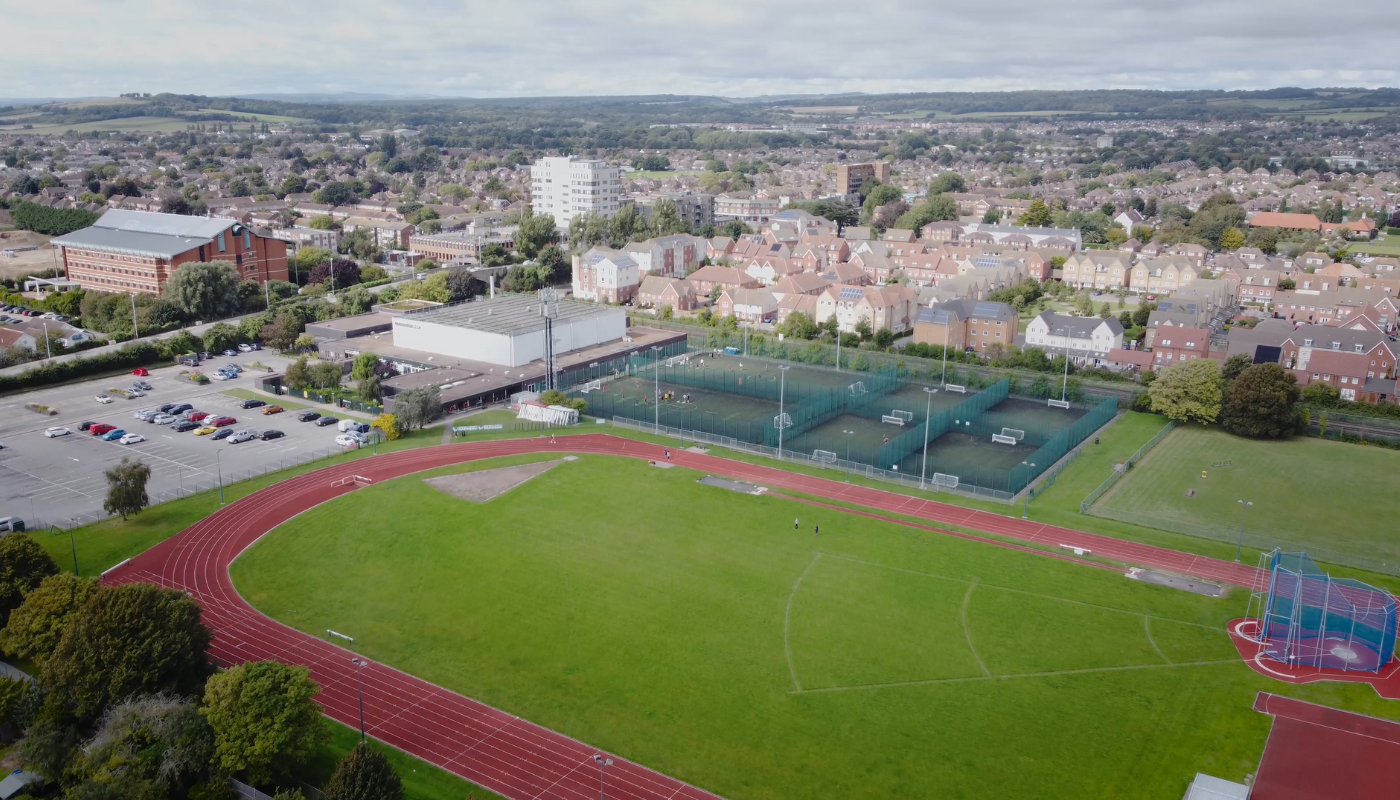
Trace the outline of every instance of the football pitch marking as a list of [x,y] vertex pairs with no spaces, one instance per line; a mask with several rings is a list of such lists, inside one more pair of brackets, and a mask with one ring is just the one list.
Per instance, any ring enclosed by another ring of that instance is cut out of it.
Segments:
[[[795,581],[786,603],[783,633],[784,649],[794,687],[787,693],[797,695],[1006,680],[1189,667],[1211,666],[1240,663],[1237,659],[1173,662],[1159,646],[1151,634],[1150,623],[1152,619],[1216,631],[1225,629],[1215,626],[1168,618],[1107,606],[990,584],[982,584],[978,578],[963,579],[816,551],[813,558]],[[799,680],[790,646],[790,623],[792,606],[802,582],[823,557],[940,580],[967,584],[959,613],[959,619],[968,645],[983,674],[979,676],[887,682],[804,689]],[[1145,636],[1153,649],[1166,663],[1154,664],[1083,668],[998,675],[991,673],[973,644],[967,613],[973,591],[980,585],[988,588],[1102,610],[1142,617]]]

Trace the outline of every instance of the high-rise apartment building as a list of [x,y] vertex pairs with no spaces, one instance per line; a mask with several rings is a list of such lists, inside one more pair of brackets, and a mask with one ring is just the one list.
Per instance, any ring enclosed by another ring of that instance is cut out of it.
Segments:
[[619,212],[622,196],[620,169],[603,161],[578,159],[572,156],[540,158],[531,167],[532,189],[531,203],[534,214],[553,214],[557,227],[566,228],[574,216],[594,211],[606,217]]
[[890,177],[891,163],[883,162],[852,164],[836,164],[836,193],[844,195],[857,193],[862,185],[873,177],[883,183],[888,183]]

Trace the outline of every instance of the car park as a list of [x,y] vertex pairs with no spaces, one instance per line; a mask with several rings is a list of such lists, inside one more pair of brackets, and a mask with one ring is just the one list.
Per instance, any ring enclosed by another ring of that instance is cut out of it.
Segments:
[[190,431],[200,427],[199,423],[188,420],[181,420],[171,425],[171,429],[181,433]]
[[25,524],[21,518],[15,517],[0,517],[0,532],[24,532],[26,529]]
[[198,411],[191,411],[184,414],[187,419],[198,422],[204,420],[210,415],[206,412]]
[[96,395],[94,399],[99,403],[104,404],[110,404],[114,402],[113,398],[108,395],[103,394],[101,395]]
[[345,447],[362,447],[368,444],[367,440],[358,434],[348,433],[342,433],[337,436],[335,440],[336,444]]
[[246,399],[240,404],[240,408],[245,409],[249,409],[261,407],[266,405],[265,401],[258,399],[251,399]]
[[270,429],[263,432],[260,438],[264,441],[272,440],[284,437],[285,435],[281,430]]
[[217,431],[217,428],[209,425],[206,425],[195,430],[194,433],[197,436],[202,436],[211,434]]
[[301,422],[307,422],[316,420],[321,416],[319,412],[312,410],[306,410],[297,414],[297,420]]
[[145,391],[149,391],[153,388],[151,384],[143,380],[139,380],[134,382],[133,387]]
[[139,410],[133,414],[133,417],[139,420],[148,422],[160,412],[150,409],[142,409],[144,410]]
[[126,435],[126,431],[124,429],[116,428],[101,435],[101,439],[105,441],[115,441]]
[[169,413],[175,408],[176,404],[164,404],[159,406],[157,410],[161,413]]
[[115,429],[115,426],[104,423],[98,423],[91,426],[88,430],[89,434],[95,436],[100,436],[110,431]]
[[125,445],[129,445],[146,441],[145,437],[139,434],[132,433],[128,433],[118,439],[119,443]]
[[173,415],[165,413],[155,415],[150,421],[155,424],[162,425],[169,425],[179,420],[179,418]]
[[236,432],[231,428],[221,428],[211,435],[210,439],[217,441],[231,437]]
[[144,391],[136,387],[125,389],[125,394],[128,399],[132,399],[145,396]]
[[53,438],[70,434],[71,430],[65,427],[59,426],[51,427],[45,430],[44,434],[46,438]]
[[275,405],[271,405],[263,409],[262,414],[267,415],[271,415],[281,413],[286,410],[283,407]]
[[227,439],[230,444],[235,444],[252,440],[258,438],[254,432],[247,430],[238,430]]
[[328,416],[323,416],[316,420],[315,419],[315,424],[320,427],[323,427],[337,424],[340,420],[334,417]]
[[219,371],[214,373],[211,377],[213,380],[220,381],[226,381],[231,379],[231,376],[227,373],[223,371]]

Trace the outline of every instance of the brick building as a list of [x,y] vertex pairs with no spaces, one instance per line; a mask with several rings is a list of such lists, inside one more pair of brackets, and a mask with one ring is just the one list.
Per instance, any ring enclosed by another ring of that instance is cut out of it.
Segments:
[[260,282],[288,279],[287,243],[233,220],[111,209],[91,226],[51,240],[61,250],[66,277],[86,289],[129,294],[159,294],[181,263],[230,261],[241,278]]
[[891,162],[874,162],[855,164],[836,164],[836,193],[844,195],[855,194],[865,182],[873,178],[883,183],[888,183],[891,175]]

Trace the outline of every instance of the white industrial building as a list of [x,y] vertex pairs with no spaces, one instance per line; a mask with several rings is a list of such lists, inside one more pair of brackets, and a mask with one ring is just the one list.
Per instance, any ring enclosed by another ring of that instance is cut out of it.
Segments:
[[[517,368],[545,358],[545,319],[541,311],[541,302],[535,295],[504,295],[494,299],[425,309],[393,318],[393,340],[396,347],[442,355],[454,358]],[[626,313],[622,308],[561,299],[557,302],[553,325],[556,357],[573,351],[623,339],[627,331]]]
[[592,212],[608,217],[620,211],[622,196],[621,168],[598,160],[581,160],[571,156],[539,158],[531,167],[531,203],[533,214],[553,214],[557,227],[567,228],[572,218],[577,215]]

